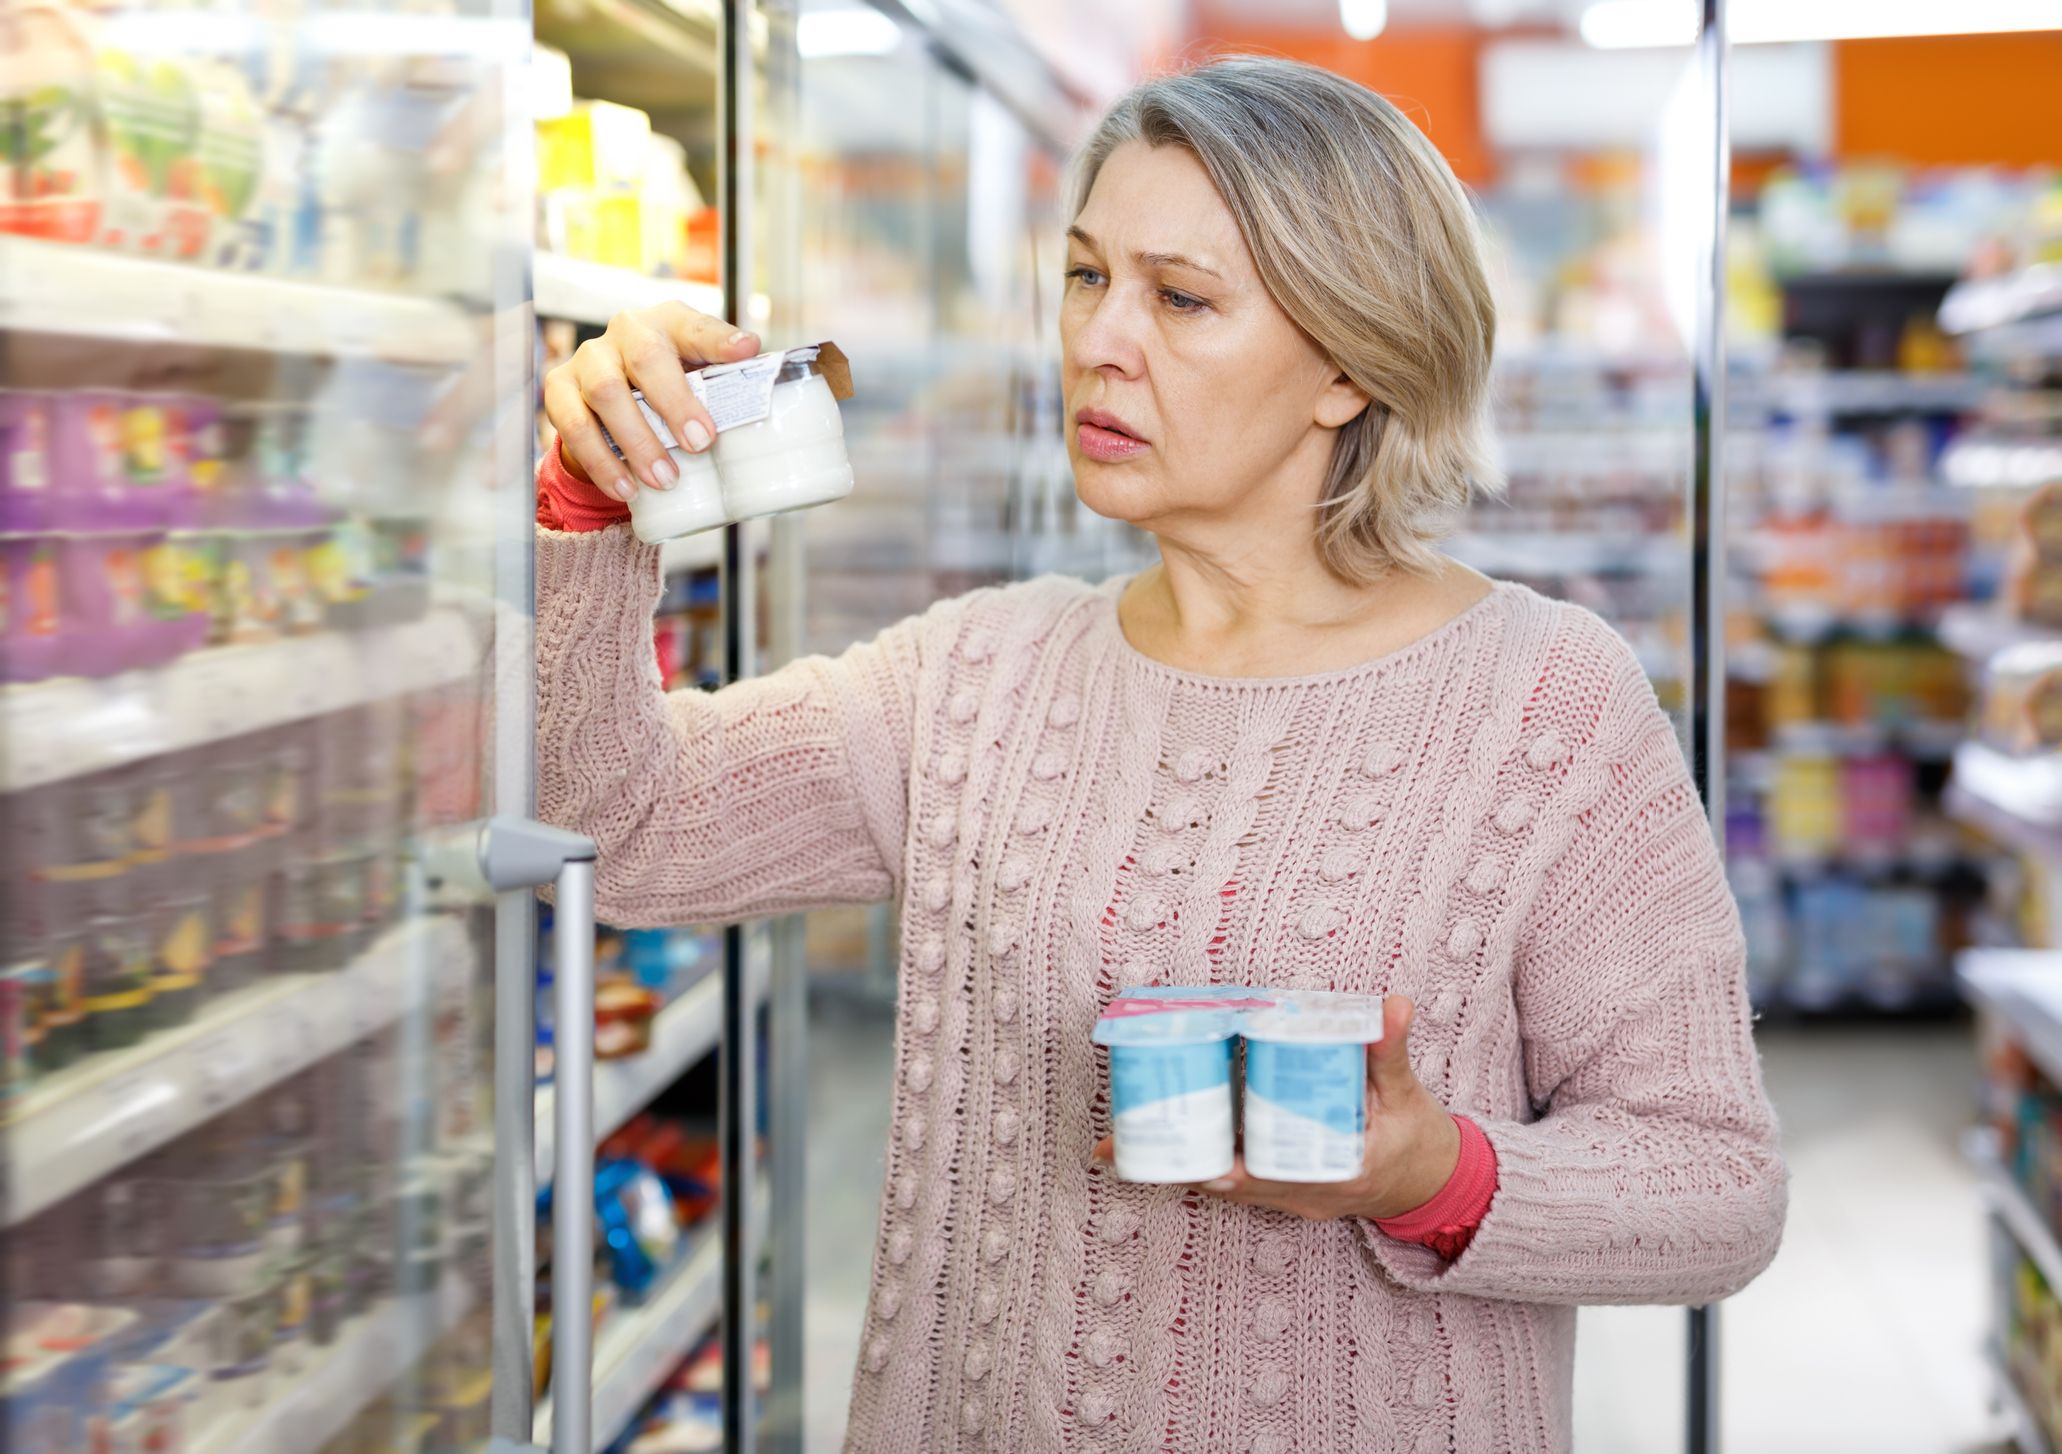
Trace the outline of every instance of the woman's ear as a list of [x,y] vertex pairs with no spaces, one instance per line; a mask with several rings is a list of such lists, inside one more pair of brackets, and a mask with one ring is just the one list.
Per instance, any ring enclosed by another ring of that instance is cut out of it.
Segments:
[[1321,427],[1331,429],[1341,428],[1360,415],[1371,402],[1371,396],[1342,373],[1336,373],[1318,396],[1314,413],[1314,422]]

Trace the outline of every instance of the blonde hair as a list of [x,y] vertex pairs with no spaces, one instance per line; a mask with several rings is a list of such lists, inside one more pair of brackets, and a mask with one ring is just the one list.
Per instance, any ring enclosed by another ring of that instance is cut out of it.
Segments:
[[1426,571],[1438,559],[1431,544],[1453,528],[1475,491],[1496,492],[1488,412],[1495,315],[1473,210],[1463,186],[1423,133],[1383,96],[1335,74],[1286,59],[1240,56],[1147,81],[1116,102],[1076,157],[1073,211],[1078,215],[1105,160],[1125,141],[1184,146],[1200,161],[1224,199],[1274,301],[1372,402],[1339,430],[1320,506],[1318,542],[1327,566],[1348,580],[1368,581],[1392,567]]

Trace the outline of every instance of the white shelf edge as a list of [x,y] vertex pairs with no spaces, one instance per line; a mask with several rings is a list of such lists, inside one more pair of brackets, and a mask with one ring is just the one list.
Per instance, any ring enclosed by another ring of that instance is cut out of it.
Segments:
[[0,737],[9,747],[0,765],[0,793],[14,792],[460,679],[476,669],[477,650],[463,614],[439,607],[416,621],[356,631],[331,630],[265,642],[200,649],[164,665],[102,678],[66,677],[0,687]]
[[685,280],[653,278],[628,270],[539,250],[533,254],[533,283],[536,315],[603,326],[618,311],[647,307],[668,301],[679,301],[707,315],[722,316],[722,291],[716,285]]
[[[642,1305],[620,1309],[606,1321],[595,1339],[592,1408],[592,1448],[605,1448],[616,1438],[668,1374],[721,1316],[722,1244],[719,1216],[712,1216],[696,1227],[690,1247],[654,1297]],[[532,1438],[539,1447],[550,1447],[555,1400],[546,1397],[535,1411]],[[768,1219],[767,1186],[763,1177],[755,1181],[753,1243],[764,1245]]]
[[133,1048],[94,1056],[34,1087],[8,1122],[9,1197],[0,1211],[0,1226],[10,1226],[47,1208],[191,1129],[410,1012],[424,1001],[434,967],[468,951],[468,937],[457,921],[440,916],[408,922],[386,933],[348,966],[334,971],[271,978],[205,1008],[192,1023],[150,1036]]
[[[595,1064],[594,1124],[597,1144],[630,1120],[690,1067],[716,1048],[720,1036],[723,986],[720,964],[655,1016],[651,1047],[637,1055]],[[539,1086],[535,1097],[534,1176],[539,1189],[551,1184],[555,1174],[555,1085]],[[770,981],[771,950],[764,931],[747,932],[746,984],[755,1008],[764,1003]]]
[[1985,663],[1999,651],[2009,646],[2029,642],[2062,642],[2062,633],[2006,616],[1997,606],[1964,603],[1944,609],[1939,622],[1939,638],[1952,650],[1972,662]]
[[2001,277],[1962,281],[1950,288],[1939,309],[1939,323],[1948,333],[1969,333],[2013,323],[2062,308],[2062,261],[2033,264]]
[[[1956,979],[1981,1007],[2005,1021],[2022,1047],[2050,1078],[2062,1083],[2062,951],[2031,949],[1979,949],[1963,951],[1956,956]],[[2056,1285],[2062,1293],[2062,1275],[2058,1275]]]
[[308,1369],[285,1388],[272,1391],[262,1408],[218,1420],[192,1443],[192,1454],[313,1454],[344,1429],[358,1413],[405,1374],[441,1335],[465,1318],[474,1295],[461,1277],[445,1277],[434,1294],[392,1299],[348,1324],[335,1344],[312,1352]]
[[1996,1385],[1998,1401],[2002,1406],[2009,1422],[2009,1437],[2020,1454],[2053,1454],[2052,1447],[2046,1439],[2019,1389],[2000,1348],[1993,1342],[1986,1342],[1983,1353],[1985,1363]]
[[2062,1242],[2058,1242],[2056,1230],[2045,1223],[2003,1166],[1991,1136],[1980,1129],[1965,1138],[1965,1157],[1978,1172],[1981,1191],[2017,1242],[2039,1268],[2052,1287],[2062,1293]]
[[200,345],[319,356],[366,356],[406,363],[458,364],[478,352],[477,331],[462,307],[435,297],[328,285],[135,257],[92,247],[13,237],[0,239],[0,326],[13,330],[144,343]]
[[1944,803],[1949,815],[1980,829],[2013,847],[2062,865],[2062,760],[2051,755],[2015,759],[1981,742],[1970,739],[1956,748]]

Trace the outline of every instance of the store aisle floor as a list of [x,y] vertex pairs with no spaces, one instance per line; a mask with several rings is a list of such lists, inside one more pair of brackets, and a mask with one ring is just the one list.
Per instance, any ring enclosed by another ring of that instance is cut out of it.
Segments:
[[[1986,1321],[1984,1229],[1976,1191],[1957,1149],[1977,1093],[1972,1034],[1965,1026],[1834,1030],[1766,1029],[1762,1037],[1768,1082],[1782,1119],[1794,1184],[1784,1248],[1766,1276],[1723,1309],[1724,1447],[1745,1454],[2003,1454],[1978,1353]],[[886,1127],[891,1025],[838,1006],[815,1020],[811,1050],[808,1450],[838,1450],[864,1305]],[[1676,1309],[1585,1309],[1577,1359],[1577,1449],[1583,1454],[1662,1454],[1680,1447],[1684,1315]]]

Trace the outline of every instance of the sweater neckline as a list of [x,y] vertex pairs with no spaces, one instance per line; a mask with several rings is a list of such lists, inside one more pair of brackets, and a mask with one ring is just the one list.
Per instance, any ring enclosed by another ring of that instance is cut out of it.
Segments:
[[1227,676],[1184,670],[1148,656],[1127,639],[1118,614],[1118,600],[1136,572],[1108,579],[1102,586],[1101,623],[1112,638],[1117,655],[1138,669],[1178,684],[1223,691],[1244,691],[1327,686],[1379,674],[1432,650],[1520,592],[1523,588],[1508,580],[1492,579],[1490,590],[1470,606],[1419,637],[1385,653],[1342,667],[1315,673],[1261,676]]

